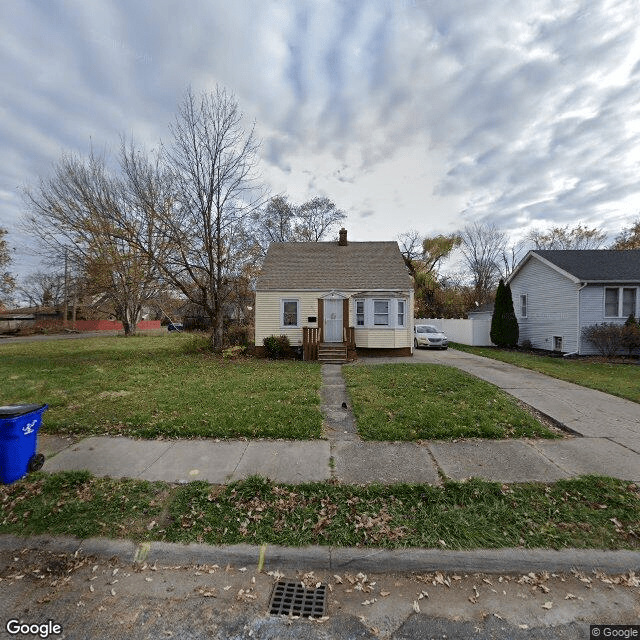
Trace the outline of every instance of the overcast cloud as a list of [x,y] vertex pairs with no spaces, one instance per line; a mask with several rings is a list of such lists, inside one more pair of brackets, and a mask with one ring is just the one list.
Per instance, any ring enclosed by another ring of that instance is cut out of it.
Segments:
[[0,14],[0,226],[6,227],[17,249],[15,271],[30,269],[35,259],[21,255],[26,241],[15,228],[22,209],[19,186],[37,182],[64,150],[87,152],[90,147],[117,149],[120,134],[131,135],[149,147],[168,137],[168,125],[188,84],[199,91],[221,84],[235,93],[249,125],[253,120],[262,143],[262,175],[274,193],[287,193],[295,202],[325,194],[348,213],[349,234],[353,240],[387,240],[413,227],[428,235],[455,231],[474,219],[492,222],[516,238],[532,227],[580,223],[602,227],[613,237],[640,212],[640,31],[637,0],[536,1],[504,0],[315,0],[211,1],[2,0]]

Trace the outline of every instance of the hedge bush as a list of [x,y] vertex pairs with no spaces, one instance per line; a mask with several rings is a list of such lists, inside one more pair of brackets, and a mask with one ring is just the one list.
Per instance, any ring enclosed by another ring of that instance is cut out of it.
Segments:
[[612,357],[616,355],[621,347],[624,346],[624,342],[625,326],[613,323],[601,323],[582,328],[582,338],[593,345],[602,356],[607,357]]
[[275,359],[287,358],[291,356],[291,349],[289,339],[286,335],[277,336],[273,335],[263,339],[263,344],[268,358]]

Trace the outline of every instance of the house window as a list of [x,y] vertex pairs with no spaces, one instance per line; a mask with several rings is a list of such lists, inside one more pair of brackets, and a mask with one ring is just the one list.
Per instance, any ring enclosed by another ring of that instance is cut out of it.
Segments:
[[397,326],[404,327],[405,321],[405,300],[397,300],[397,308],[398,312],[397,317]]
[[380,326],[389,325],[389,300],[374,300],[374,326]]
[[558,336],[553,336],[554,351],[562,351],[562,341],[563,343],[562,337]]
[[622,305],[622,317],[628,318],[630,315],[635,314],[636,306],[636,288],[623,288]]
[[521,306],[520,313],[521,317],[526,318],[527,316],[527,295],[523,293],[520,297],[520,302]]
[[612,287],[607,287],[605,290],[605,317],[627,317],[636,312],[636,296],[637,292],[636,288]]
[[619,288],[605,288],[605,317],[618,317],[618,305]]
[[298,312],[299,304],[298,300],[282,300],[282,326],[287,327],[298,327]]
[[365,326],[365,300],[356,300],[355,304],[356,306],[356,326]]

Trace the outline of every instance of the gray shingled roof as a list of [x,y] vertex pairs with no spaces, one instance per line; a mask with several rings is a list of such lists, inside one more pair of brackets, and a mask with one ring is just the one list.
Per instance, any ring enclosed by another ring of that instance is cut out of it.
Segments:
[[345,246],[339,246],[337,242],[275,243],[270,245],[263,266],[262,272],[257,281],[257,290],[276,290],[280,289],[303,290],[385,290],[410,289],[413,285],[396,242],[350,242]]
[[545,259],[584,282],[623,282],[640,281],[640,250],[535,250],[534,253]]

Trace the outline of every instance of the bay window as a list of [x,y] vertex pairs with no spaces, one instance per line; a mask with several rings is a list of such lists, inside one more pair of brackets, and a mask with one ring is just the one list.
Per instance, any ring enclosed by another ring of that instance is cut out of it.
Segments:
[[389,300],[374,300],[374,326],[385,326],[389,325]]

